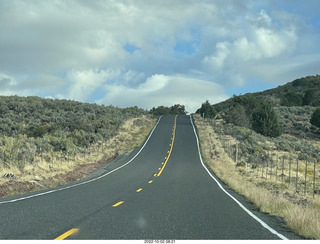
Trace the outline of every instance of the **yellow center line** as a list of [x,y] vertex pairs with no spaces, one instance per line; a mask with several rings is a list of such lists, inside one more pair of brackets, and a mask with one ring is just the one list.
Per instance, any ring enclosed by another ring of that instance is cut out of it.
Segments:
[[119,201],[119,202],[113,205],[112,207],[116,207],[122,204],[123,203],[125,202],[123,201]]
[[56,238],[53,240],[63,240],[69,236],[75,234],[80,230],[76,228],[74,228],[68,231]]
[[140,188],[135,191],[138,192],[142,191],[143,188]]
[[175,118],[173,131],[171,140],[172,140],[171,146],[169,151],[168,152],[168,156],[164,158],[166,159],[162,167],[157,176],[158,177],[160,176],[164,169],[170,157],[173,147],[175,136],[176,126],[176,122],[177,116],[176,114]]
[[153,180],[151,180],[148,182],[149,184],[153,182]]

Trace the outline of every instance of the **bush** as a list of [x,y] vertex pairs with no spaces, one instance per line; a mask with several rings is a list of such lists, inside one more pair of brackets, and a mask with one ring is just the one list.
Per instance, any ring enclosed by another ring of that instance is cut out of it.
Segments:
[[246,166],[246,162],[245,161],[241,161],[237,163],[236,166],[237,167],[245,167]]
[[281,135],[282,131],[279,125],[276,113],[270,105],[266,103],[263,103],[253,112],[252,117],[252,127],[254,131],[265,136],[272,137],[277,137]]
[[310,120],[310,123],[315,126],[319,128],[320,128],[320,107],[316,109],[313,113]]
[[251,126],[250,120],[246,113],[245,109],[242,105],[236,104],[231,108],[230,108],[229,112],[226,113],[225,118],[226,122],[234,124],[234,125],[243,127],[250,128]]
[[301,106],[302,104],[303,97],[300,94],[292,92],[288,92],[288,93],[284,95],[285,96],[281,98],[281,105],[284,106]]
[[208,100],[204,103],[203,103],[201,107],[198,112],[199,112],[202,117],[207,118],[214,118],[216,116],[216,112],[213,106],[211,105],[210,104]]

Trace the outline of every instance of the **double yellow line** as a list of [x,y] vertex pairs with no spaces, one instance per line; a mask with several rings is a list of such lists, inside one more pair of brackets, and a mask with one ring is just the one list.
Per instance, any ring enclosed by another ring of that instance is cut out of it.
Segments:
[[[172,135],[170,147],[170,149],[168,152],[168,154],[166,158],[165,156],[165,161],[163,164],[163,165],[158,174],[155,174],[156,177],[159,177],[163,171],[170,157],[172,151],[175,138],[176,126],[177,116],[179,115],[176,115],[174,121],[174,123]],[[68,237],[72,235],[74,235],[78,233],[79,229],[75,228],[66,232],[55,239],[56,240],[63,240]],[[116,207],[124,203],[124,201],[120,201],[118,202],[111,207]],[[142,191],[142,187],[135,191],[138,192]],[[151,179],[148,183],[150,183],[149,184],[153,182]]]
[[169,149],[168,154],[164,163],[162,167],[157,175],[157,177],[159,177],[163,171],[170,157],[172,151],[175,138],[176,126],[176,122],[178,114],[177,116],[176,114],[174,121],[174,123],[172,135],[170,147],[170,151]]

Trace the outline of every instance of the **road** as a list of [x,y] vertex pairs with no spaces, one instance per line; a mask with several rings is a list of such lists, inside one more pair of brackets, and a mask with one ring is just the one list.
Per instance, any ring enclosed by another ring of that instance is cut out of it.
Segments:
[[162,116],[144,145],[139,149],[133,150],[130,154],[121,156],[112,162],[103,167],[87,178],[52,190],[5,198],[0,198],[0,239],[103,239],[107,240],[116,239],[154,239],[172,239],[176,240],[185,239],[288,239],[298,239],[300,238],[285,228],[279,219],[255,211],[252,205],[218,181],[204,166],[199,155],[197,139],[190,116]]

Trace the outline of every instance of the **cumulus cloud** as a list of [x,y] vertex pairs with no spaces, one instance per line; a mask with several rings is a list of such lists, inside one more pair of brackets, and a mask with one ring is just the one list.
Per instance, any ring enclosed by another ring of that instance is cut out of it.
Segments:
[[225,61],[228,57],[230,53],[229,47],[229,43],[227,42],[220,42],[216,44],[216,50],[214,54],[209,56],[204,57],[204,58],[202,61],[202,62],[206,68],[215,72],[222,72],[225,65]]
[[209,75],[210,73],[212,78],[217,77],[224,80],[231,86],[241,86],[245,84],[245,79],[253,76],[259,74],[261,81],[272,81],[277,75],[270,76],[270,70],[259,69],[255,72],[255,68],[262,62],[267,62],[271,60],[275,64],[278,60],[280,64],[284,56],[289,57],[294,50],[298,39],[295,28],[291,26],[286,26],[286,28],[280,28],[276,25],[272,25],[272,19],[265,11],[261,10],[259,14],[253,16],[247,17],[243,19],[248,26],[244,31],[240,32],[235,36],[227,41],[218,42],[215,46],[215,50],[211,55],[205,56],[201,62],[204,68]]
[[95,70],[91,69],[87,70],[75,70],[73,69],[68,72],[66,76],[66,80],[68,80],[69,88],[67,93],[65,96],[75,100],[86,100],[92,95],[95,90],[99,88],[102,84],[108,80],[113,78],[115,75],[113,71],[107,70],[99,70],[95,69]]

